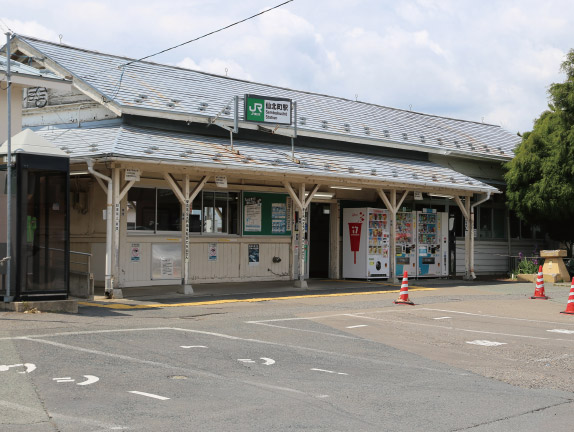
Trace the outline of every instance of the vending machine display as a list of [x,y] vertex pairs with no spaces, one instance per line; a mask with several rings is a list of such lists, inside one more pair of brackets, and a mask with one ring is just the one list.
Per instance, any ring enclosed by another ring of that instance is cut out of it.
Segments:
[[418,276],[446,276],[448,270],[446,265],[448,253],[448,224],[447,220],[448,216],[446,213],[437,213],[435,209],[424,209],[421,211],[417,212],[417,244],[418,266]]
[[388,214],[387,210],[370,208],[343,209],[343,278],[389,278],[389,237]]
[[402,275],[406,271],[412,276],[416,275],[416,256],[417,258],[415,231],[415,220],[413,212],[398,212],[396,216],[396,232],[395,253],[396,275]]

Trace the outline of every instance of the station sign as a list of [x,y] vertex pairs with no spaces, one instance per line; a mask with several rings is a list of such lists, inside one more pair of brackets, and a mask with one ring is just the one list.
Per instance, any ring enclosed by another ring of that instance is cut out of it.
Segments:
[[244,107],[245,111],[245,120],[250,122],[289,125],[292,123],[292,112],[293,102],[291,99],[287,99],[256,95],[246,94]]

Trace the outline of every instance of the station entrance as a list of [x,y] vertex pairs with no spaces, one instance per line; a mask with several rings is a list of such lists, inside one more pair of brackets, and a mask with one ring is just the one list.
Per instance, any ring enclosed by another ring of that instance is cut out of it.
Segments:
[[330,203],[314,203],[312,202],[310,206],[310,235],[309,258],[309,278],[329,278],[330,248]]

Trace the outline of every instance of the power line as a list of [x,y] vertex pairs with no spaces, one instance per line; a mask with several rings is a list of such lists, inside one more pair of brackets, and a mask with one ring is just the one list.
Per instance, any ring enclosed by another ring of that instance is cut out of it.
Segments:
[[206,37],[224,30],[259,16],[278,8],[295,0],[289,0],[282,3],[246,18],[226,26],[193,39],[163,50],[153,54],[146,56],[136,60],[131,61],[119,66],[119,69],[129,65],[152,57],[166,52]]
[[0,23],[2,23],[5,28],[11,33],[14,33],[10,27],[8,26],[4,20],[0,18]]

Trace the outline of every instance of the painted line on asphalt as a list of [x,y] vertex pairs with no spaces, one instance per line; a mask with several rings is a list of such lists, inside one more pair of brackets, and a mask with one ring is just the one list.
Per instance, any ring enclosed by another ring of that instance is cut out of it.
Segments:
[[198,345],[194,346],[180,346],[180,348],[188,349],[195,348],[209,348],[206,346],[201,345]]
[[[530,322],[538,323],[551,324],[565,325],[566,326],[570,325],[574,326],[574,323],[555,322],[551,321],[537,320],[522,318],[508,317],[492,315],[466,312],[457,311],[451,310],[447,310],[431,308],[425,308],[419,308],[416,310],[426,310],[443,312],[450,313],[454,313],[464,315],[483,317],[503,319],[510,320]],[[376,311],[371,313],[377,313]]]
[[[395,294],[400,292],[400,290],[392,290],[388,291],[379,291],[359,292],[345,293],[323,294],[315,294],[291,296],[245,299],[229,299],[181,303],[165,304],[141,304],[133,305],[122,303],[108,303],[86,302],[78,302],[80,306],[95,307],[122,310],[131,310],[157,308],[200,306],[239,303],[252,303],[276,301],[319,298],[340,297],[385,294]],[[437,288],[409,288],[409,291],[432,291],[437,290]]]
[[[444,329],[454,331],[494,335],[514,337],[528,339],[559,341],[574,342],[574,339],[569,339],[553,338],[522,335],[506,333],[494,332],[487,331],[481,330],[476,330],[457,328],[449,326],[444,326],[421,323],[418,323],[406,321],[401,321],[400,324],[411,325]],[[361,316],[357,315],[356,317],[370,320],[385,322],[389,322],[388,320],[380,319],[371,317]]]
[[148,397],[153,398],[164,401],[166,400],[170,400],[170,398],[153,394],[144,392],[136,391],[128,391],[128,393],[130,393],[134,394]]
[[316,368],[312,368],[309,370],[323,372],[332,374],[343,375],[349,375],[346,373],[338,372],[327,370]]
[[449,319],[453,319],[450,317],[447,316],[443,317],[438,317],[432,319],[434,320],[440,320]]
[[546,330],[549,332],[559,333],[564,334],[574,334],[574,330],[560,329],[554,329],[550,330]]
[[350,329],[359,328],[363,327],[367,327],[369,325],[355,325],[351,326],[348,326],[345,328]]
[[475,340],[473,341],[469,341],[465,342],[468,344],[472,344],[482,346],[489,346],[487,347],[499,346],[507,344],[506,342],[500,342],[484,340]]
[[[362,361],[379,365],[387,365],[393,367],[398,366],[395,362],[347,354],[308,347],[269,341],[240,337],[224,334],[190,329],[171,327],[162,327],[158,328],[136,329],[101,330],[68,332],[60,332],[51,334],[22,336],[3,338],[5,340],[21,340],[42,343],[76,351],[103,356],[171,369],[181,370],[201,376],[210,378],[227,379],[243,383],[254,386],[297,393],[309,396],[316,397],[316,396],[297,390],[250,381],[233,379],[208,372],[186,368],[148,360],[139,359],[125,355],[112,353],[79,347],[42,339],[38,338],[61,336],[67,336],[119,332],[169,330],[181,332],[187,332],[218,337],[225,339],[255,343],[329,355],[330,356]],[[411,369],[430,371],[449,375],[462,376],[467,376],[471,374],[420,366],[410,366]],[[362,317],[358,314],[352,316]],[[364,341],[363,339],[355,338],[358,340]]]

